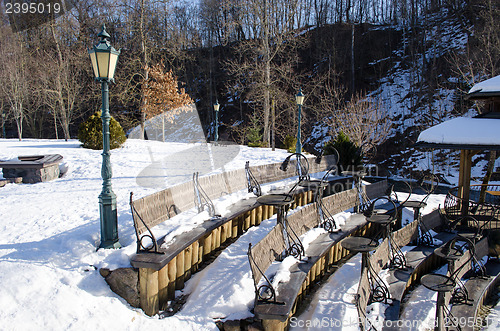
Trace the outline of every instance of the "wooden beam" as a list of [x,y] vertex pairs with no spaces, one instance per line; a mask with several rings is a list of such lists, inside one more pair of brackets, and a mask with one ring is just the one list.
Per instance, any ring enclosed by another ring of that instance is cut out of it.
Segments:
[[169,300],[168,295],[168,287],[169,283],[168,270],[168,264],[158,271],[158,278],[159,306],[160,307]]
[[461,153],[460,165],[461,163],[460,169],[461,171],[459,179],[459,197],[461,197],[463,202],[461,206],[461,215],[466,216],[469,211],[468,209],[469,205],[468,203],[470,195],[470,185],[471,173],[472,159],[473,151],[466,150],[462,150]]
[[151,316],[156,315],[159,311],[159,304],[158,281],[158,271],[150,268],[139,268],[140,304],[142,308],[146,315]]

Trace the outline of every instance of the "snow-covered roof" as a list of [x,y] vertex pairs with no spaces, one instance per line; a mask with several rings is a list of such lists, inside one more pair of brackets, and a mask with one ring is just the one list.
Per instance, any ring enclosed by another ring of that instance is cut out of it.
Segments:
[[421,132],[418,138],[416,147],[431,147],[442,148],[459,149],[500,150],[500,119],[488,118],[471,118],[459,117],[439,124]]
[[468,92],[468,97],[496,96],[500,96],[500,75],[475,84]]

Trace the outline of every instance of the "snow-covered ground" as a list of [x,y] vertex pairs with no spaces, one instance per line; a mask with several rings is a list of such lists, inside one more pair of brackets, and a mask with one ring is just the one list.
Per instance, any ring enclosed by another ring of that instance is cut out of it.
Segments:
[[[20,155],[49,154],[56,153],[64,156],[64,165],[68,170],[64,177],[49,182],[36,184],[7,184],[0,191],[0,330],[78,330],[82,329],[105,330],[171,329],[188,330],[217,330],[215,321],[219,319],[240,319],[252,316],[251,310],[254,298],[254,289],[247,257],[248,243],[257,244],[277,222],[274,217],[249,230],[219,255],[215,261],[188,281],[180,294],[189,295],[182,309],[172,317],[147,316],[139,309],[133,308],[111,291],[98,270],[104,268],[130,267],[129,258],[135,251],[135,237],[129,203],[129,194],[132,190],[137,198],[189,179],[194,171],[209,173],[242,168],[248,159],[251,165],[280,162],[288,155],[286,151],[234,146],[218,147],[199,144],[167,143],[129,139],[123,147],[112,151],[113,189],[117,196],[118,222],[120,242],[124,248],[117,250],[97,250],[100,238],[98,196],[101,190],[101,152],[81,148],[78,141],[40,140],[27,139],[23,141],[0,139],[0,160],[12,159]],[[334,321],[342,321],[347,328],[356,329],[357,314],[352,298],[358,287],[359,261],[353,259],[334,274],[318,293],[305,313],[292,321],[292,325],[300,328],[302,321],[335,317]],[[204,218],[188,211],[173,218],[163,230],[173,233],[184,229]],[[223,211],[232,200],[244,198],[247,193],[242,191],[230,197],[214,201],[219,211]],[[444,196],[430,196],[428,207],[422,211],[426,214],[443,202]],[[283,263],[274,267],[280,278],[287,278],[287,271]],[[304,235],[305,242],[312,239],[323,229],[317,229]],[[404,219],[412,219],[411,210],[405,210]],[[422,314],[433,315],[422,303]],[[342,213],[342,218],[348,218],[349,213]],[[337,329],[335,324],[329,329]]]
[[[141,310],[132,308],[122,299],[113,293],[100,275],[97,269],[105,267],[112,269],[130,266],[129,258],[135,251],[135,237],[129,203],[129,194],[132,190],[136,197],[144,196],[183,180],[190,179],[193,169],[197,171],[201,164],[200,150],[206,154],[207,146],[203,144],[166,143],[129,139],[123,147],[112,151],[111,159],[113,171],[112,185],[117,198],[119,236],[122,250],[97,250],[100,238],[98,196],[102,190],[101,168],[102,152],[80,148],[79,141],[43,140],[27,139],[23,141],[0,139],[0,160],[12,159],[20,155],[51,154],[62,154],[68,170],[65,176],[50,182],[34,184],[8,184],[0,190],[0,330],[79,330],[83,328],[94,330],[134,330],[146,327],[154,329],[217,329],[212,317],[222,317],[235,311],[243,311],[236,294],[240,293],[239,289],[221,286],[223,293],[213,292],[208,296],[202,293],[197,303],[197,292],[193,293],[192,298],[180,314],[164,319],[146,317]],[[224,147],[234,158],[221,160],[225,170],[243,168],[248,159],[252,165],[281,162],[288,154],[282,150],[258,149],[236,146],[236,153],[234,147]],[[154,187],[144,184],[144,170],[156,162],[167,168],[162,173],[158,173],[159,166],[152,172],[159,184]],[[168,166],[173,163],[179,164],[184,157],[183,171],[176,171],[177,180],[170,181]],[[240,268],[247,267],[246,255],[247,243],[243,246],[244,258],[236,264],[223,264],[227,267],[234,265]],[[246,286],[241,291],[248,291],[253,299],[253,287],[248,273]],[[191,283],[211,272],[208,268],[192,279]],[[267,228],[263,226],[250,231],[248,235],[260,231],[264,235]],[[236,288],[239,281],[245,284],[245,279],[239,279],[233,283]],[[210,169],[210,165],[204,165],[204,169]]]

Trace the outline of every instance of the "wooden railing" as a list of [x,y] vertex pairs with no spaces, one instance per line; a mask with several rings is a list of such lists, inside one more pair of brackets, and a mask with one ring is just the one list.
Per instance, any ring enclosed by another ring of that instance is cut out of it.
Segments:
[[[444,208],[446,215],[449,219],[455,220],[464,216],[468,216],[479,217],[481,221],[487,221],[489,218],[500,219],[500,185],[471,185],[470,190],[469,198],[466,202],[463,198],[459,198],[459,187],[455,187],[449,190],[445,199]],[[488,228],[500,229],[500,223],[496,222],[489,222]],[[481,191],[485,192],[484,199],[480,199]],[[468,210],[468,215],[463,215],[462,210]],[[465,209],[463,207],[464,203],[468,205]]]

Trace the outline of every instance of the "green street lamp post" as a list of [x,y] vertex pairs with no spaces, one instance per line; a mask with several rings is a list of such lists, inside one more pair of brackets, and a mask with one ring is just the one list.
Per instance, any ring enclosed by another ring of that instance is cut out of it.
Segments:
[[296,149],[296,153],[302,153],[301,136],[301,111],[304,100],[304,94],[303,94],[301,89],[299,89],[299,91],[297,95],[296,96],[296,103],[298,106],[298,125],[297,136]]
[[214,103],[215,119],[215,128],[214,141],[217,142],[218,140],[218,115],[220,104],[219,104],[217,99],[215,105]]
[[5,138],[6,138],[5,121],[6,114],[5,113],[3,109],[2,110],[2,135],[3,133],[2,137]]
[[111,184],[112,172],[110,158],[110,131],[109,127],[110,123],[109,104],[109,92],[108,83],[114,81],[114,72],[120,51],[113,48],[107,39],[111,36],[106,32],[104,24],[102,30],[98,35],[101,39],[99,43],[92,48],[88,50],[92,64],[96,80],[101,82],[102,92],[102,121],[103,143],[102,162],[101,175],[103,180],[102,191],[99,197],[100,223],[101,229],[101,242],[99,248],[121,248],[118,237],[116,196],[112,190]]

